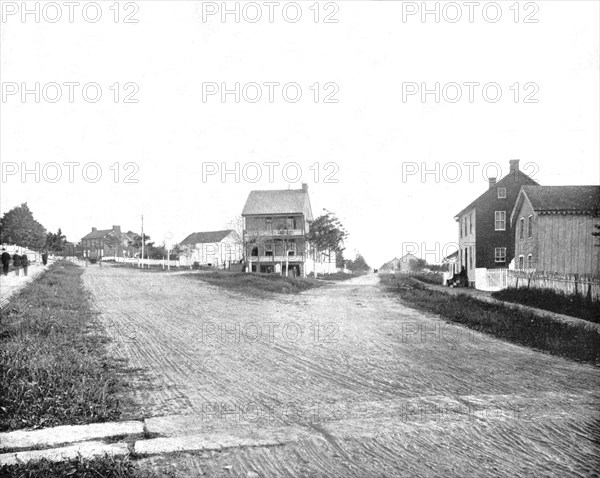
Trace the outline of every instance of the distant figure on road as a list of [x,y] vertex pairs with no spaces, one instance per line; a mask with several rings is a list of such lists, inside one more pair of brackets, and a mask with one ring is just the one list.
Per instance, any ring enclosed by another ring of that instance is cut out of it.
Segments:
[[9,253],[8,252],[7,253],[5,248],[2,249],[1,260],[3,268],[3,274],[6,276],[8,273],[11,257]]
[[42,262],[44,266],[47,265],[48,256],[47,252],[43,252],[41,258],[42,256]]
[[25,254],[24,253],[21,257],[21,265],[23,269],[24,275],[26,276],[28,275],[28,271],[29,261],[28,256]]
[[15,273],[17,277],[18,276],[20,275],[20,271],[19,271],[21,264],[21,257],[20,255],[15,253],[13,256],[13,265],[15,269]]

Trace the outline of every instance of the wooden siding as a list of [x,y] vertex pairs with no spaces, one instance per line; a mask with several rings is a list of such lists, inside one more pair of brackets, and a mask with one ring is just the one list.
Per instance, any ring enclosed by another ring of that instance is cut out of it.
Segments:
[[544,214],[535,216],[534,222],[537,232],[536,239],[538,255],[536,269],[543,271],[570,274],[577,274],[596,275],[600,273],[600,247],[596,247],[597,239],[591,234],[595,230],[594,225],[599,221],[591,216],[558,214]]

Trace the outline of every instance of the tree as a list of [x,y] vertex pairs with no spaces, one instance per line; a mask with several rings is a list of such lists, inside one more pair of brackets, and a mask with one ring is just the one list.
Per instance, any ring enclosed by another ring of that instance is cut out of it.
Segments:
[[61,228],[60,227],[56,233],[47,232],[46,237],[44,248],[49,251],[56,253],[60,253],[64,250],[66,243],[66,236],[62,234]]
[[361,273],[369,271],[371,267],[367,263],[363,256],[357,251],[356,257],[354,261],[348,261],[348,268],[353,272],[357,273]]
[[16,244],[20,246],[35,249],[39,249],[43,248],[46,242],[46,230],[39,222],[35,220],[26,202],[16,207],[5,213],[0,221],[0,242]]
[[427,267],[427,262],[423,259],[411,259],[409,262],[409,268],[410,272],[417,272],[421,271],[425,268]]
[[308,241],[317,253],[320,260],[322,253],[331,258],[331,253],[342,254],[345,249],[344,242],[347,238],[348,234],[344,227],[334,213],[324,209],[325,213],[313,220],[309,222],[309,231],[306,237]]
[[[142,236],[140,234],[134,233],[132,239],[128,241],[128,245],[134,249],[137,253],[141,255],[142,246],[142,242],[145,248],[150,247],[154,244],[151,242],[149,243],[150,236],[144,233],[144,241],[142,241]],[[148,256],[144,250],[146,257]]]

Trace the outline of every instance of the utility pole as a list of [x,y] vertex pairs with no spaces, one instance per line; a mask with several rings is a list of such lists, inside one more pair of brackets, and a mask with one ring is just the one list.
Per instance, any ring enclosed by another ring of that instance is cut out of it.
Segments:
[[141,217],[141,234],[142,238],[141,257],[141,263],[140,261],[141,268],[143,268],[144,250],[144,241],[145,243],[144,234],[143,215]]

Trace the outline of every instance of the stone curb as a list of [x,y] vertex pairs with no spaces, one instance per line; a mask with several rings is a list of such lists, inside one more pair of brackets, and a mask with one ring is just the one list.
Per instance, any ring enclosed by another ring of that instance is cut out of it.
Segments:
[[73,459],[80,457],[84,459],[89,459],[107,454],[112,456],[121,455],[127,455],[129,452],[127,443],[122,443],[106,444],[102,442],[92,441],[60,448],[42,450],[26,451],[2,454],[0,456],[0,466],[5,465],[12,465],[45,459],[55,462]]
[[212,437],[204,435],[189,435],[177,437],[159,438],[137,441],[134,446],[134,452],[138,454],[149,455],[188,451],[219,451],[224,449],[240,447],[261,446],[272,446],[281,445],[285,443],[274,439],[259,439],[236,437]]
[[69,443],[79,442],[96,439],[102,439],[125,435],[140,435],[144,433],[144,423],[139,421],[127,421],[123,422],[113,422],[97,423],[85,425],[68,425],[45,429],[25,431],[19,430],[0,434],[0,450],[38,447],[45,446],[54,446]]

